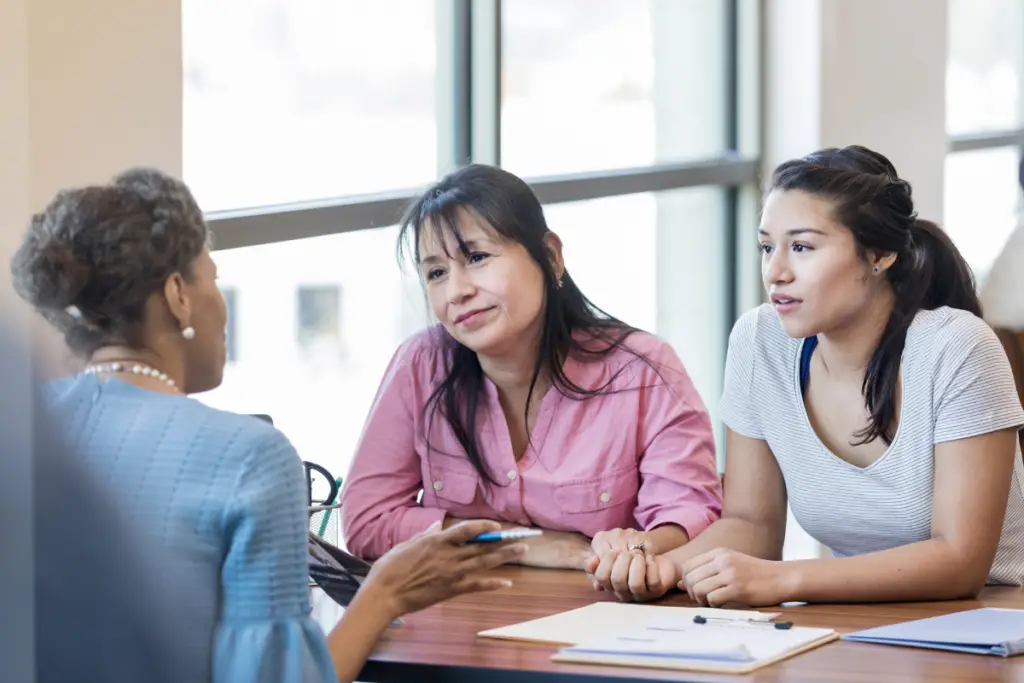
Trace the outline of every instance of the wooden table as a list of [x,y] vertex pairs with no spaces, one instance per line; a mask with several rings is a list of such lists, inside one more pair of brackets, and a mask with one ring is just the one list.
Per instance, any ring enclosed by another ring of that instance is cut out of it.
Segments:
[[[462,597],[404,618],[404,624],[390,628],[358,679],[370,683],[416,683],[484,681],[488,683],[604,683],[659,680],[685,681],[806,682],[852,682],[883,683],[907,681],[957,682],[1024,681],[1024,656],[1011,659],[837,641],[742,677],[644,669],[556,664],[549,660],[558,647],[478,638],[477,632],[574,609],[609,597],[593,591],[582,572],[505,568],[496,572],[514,581],[513,587],[502,592]],[[805,605],[773,609],[798,626],[827,627],[846,632],[984,606],[1024,608],[1024,588],[986,588],[978,600],[952,602],[873,605]],[[328,631],[341,614],[321,594],[314,599],[314,617]],[[659,604],[692,605],[685,594],[674,593]]]

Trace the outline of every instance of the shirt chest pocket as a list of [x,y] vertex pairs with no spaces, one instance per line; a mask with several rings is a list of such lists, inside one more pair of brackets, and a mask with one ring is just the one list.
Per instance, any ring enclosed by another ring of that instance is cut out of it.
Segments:
[[555,488],[555,499],[562,512],[569,515],[592,515],[603,512],[611,513],[608,517],[627,516],[631,517],[631,511],[635,507],[637,494],[639,489],[639,475],[636,469],[631,468],[620,472],[560,485]]
[[431,479],[426,482],[426,487],[437,500],[437,506],[446,510],[453,510],[459,507],[472,505],[476,498],[479,486],[479,478],[476,474],[436,464],[431,464],[430,469]]

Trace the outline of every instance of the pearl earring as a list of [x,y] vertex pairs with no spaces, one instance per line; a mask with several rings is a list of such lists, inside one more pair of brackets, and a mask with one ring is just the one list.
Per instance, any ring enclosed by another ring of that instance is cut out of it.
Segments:
[[182,329],[181,333],[184,339],[189,340],[194,339],[195,335],[195,330],[192,326],[188,326]]

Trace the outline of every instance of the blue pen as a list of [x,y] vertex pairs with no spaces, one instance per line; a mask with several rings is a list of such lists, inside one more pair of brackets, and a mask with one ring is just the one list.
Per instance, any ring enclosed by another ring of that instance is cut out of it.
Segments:
[[466,543],[487,543],[521,539],[539,536],[543,534],[543,531],[539,529],[510,529],[494,532],[486,532],[471,539]]

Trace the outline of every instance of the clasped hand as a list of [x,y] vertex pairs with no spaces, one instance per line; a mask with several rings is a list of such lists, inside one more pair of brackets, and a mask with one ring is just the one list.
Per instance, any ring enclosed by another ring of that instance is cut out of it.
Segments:
[[621,601],[640,601],[657,599],[677,584],[681,577],[679,569],[668,557],[650,554],[647,533],[630,529],[617,529],[597,533],[591,543],[593,556],[588,559],[584,566],[596,590],[612,592]]
[[794,579],[792,563],[762,559],[724,548],[719,548],[694,557],[684,563],[682,568],[683,578],[679,585],[700,605],[719,607],[726,604],[734,604],[752,607],[776,605],[793,598],[792,586]]
[[592,541],[593,556],[584,564],[595,590],[612,592],[621,601],[642,601],[660,598],[676,585],[699,604],[714,607],[730,604],[758,607],[777,604],[791,598],[793,577],[790,564],[781,562],[765,560],[727,549],[721,548],[697,555],[680,566],[664,555],[652,555],[632,546],[645,541],[645,533],[635,530],[619,529],[597,534]]

